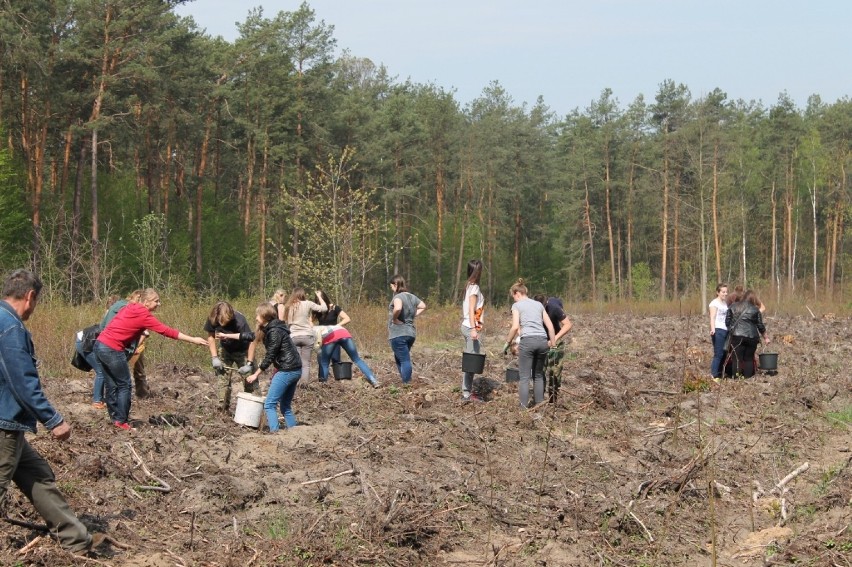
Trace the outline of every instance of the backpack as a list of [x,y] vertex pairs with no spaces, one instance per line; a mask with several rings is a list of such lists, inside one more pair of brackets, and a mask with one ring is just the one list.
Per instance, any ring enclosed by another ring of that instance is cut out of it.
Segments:
[[93,369],[86,360],[75,348],[74,353],[70,361],[72,366],[82,371],[87,372],[91,371]]
[[82,330],[81,345],[84,353],[91,353],[93,350],[101,329],[99,323],[91,326],[87,327]]

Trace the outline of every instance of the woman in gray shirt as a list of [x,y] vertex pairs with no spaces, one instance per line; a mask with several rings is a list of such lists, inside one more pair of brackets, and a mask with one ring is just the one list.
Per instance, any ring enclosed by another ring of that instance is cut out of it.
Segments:
[[403,384],[409,384],[412,378],[412,366],[410,356],[410,351],[415,341],[416,333],[414,322],[415,317],[421,314],[426,308],[425,303],[416,296],[408,292],[404,278],[400,275],[394,275],[391,279],[389,284],[394,294],[392,301],[389,307],[389,318],[388,322],[389,342],[394,354],[395,363],[400,373]]
[[553,325],[542,304],[528,297],[528,289],[520,277],[511,288],[510,293],[515,303],[512,307],[512,323],[504,347],[504,354],[508,351],[509,346],[516,335],[520,333],[519,355],[519,394],[521,408],[527,408],[529,404],[529,379],[534,378],[534,405],[544,401],[544,361],[549,348],[555,343]]

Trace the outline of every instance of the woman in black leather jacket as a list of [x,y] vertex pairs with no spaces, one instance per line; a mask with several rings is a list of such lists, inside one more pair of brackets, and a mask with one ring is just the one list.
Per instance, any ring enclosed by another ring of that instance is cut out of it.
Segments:
[[726,324],[730,337],[730,350],[726,367],[729,375],[740,374],[745,377],[752,377],[755,372],[755,353],[758,345],[765,336],[766,330],[760,308],[761,302],[752,290],[748,290],[737,302],[732,304],[726,315]]
[[258,327],[255,340],[264,342],[266,353],[257,370],[245,380],[250,383],[256,380],[261,372],[274,365],[276,371],[272,378],[264,404],[268,424],[270,433],[276,433],[279,429],[278,415],[277,411],[279,403],[287,428],[295,427],[297,423],[291,408],[291,404],[296,391],[297,384],[301,376],[301,358],[291,338],[287,324],[278,319],[275,307],[268,303],[263,303],[256,309],[256,320]]

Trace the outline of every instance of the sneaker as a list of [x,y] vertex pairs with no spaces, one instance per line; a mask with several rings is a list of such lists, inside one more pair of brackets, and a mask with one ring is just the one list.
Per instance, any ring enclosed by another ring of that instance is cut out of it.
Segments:
[[135,431],[135,428],[130,425],[129,423],[125,422],[114,421],[114,426],[119,429],[126,431]]
[[106,408],[106,403],[102,401],[98,401],[96,402],[92,402],[91,406],[95,409],[100,410],[102,410]]

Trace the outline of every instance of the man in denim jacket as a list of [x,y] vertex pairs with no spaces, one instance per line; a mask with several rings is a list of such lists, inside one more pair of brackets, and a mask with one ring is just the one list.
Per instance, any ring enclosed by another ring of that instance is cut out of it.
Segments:
[[50,431],[54,439],[61,441],[68,439],[71,433],[71,427],[52,406],[43,392],[35,362],[35,355],[31,335],[23,324],[35,310],[42,284],[38,277],[26,270],[16,270],[6,278],[2,291],[3,299],[0,303],[0,506],[2,506],[10,481],[14,481],[42,517],[63,548],[74,553],[83,553],[91,547],[92,538],[87,529],[70,509],[67,502],[57,488],[53,471],[41,455],[33,449],[25,437],[25,432],[36,433],[36,425],[39,421]]

